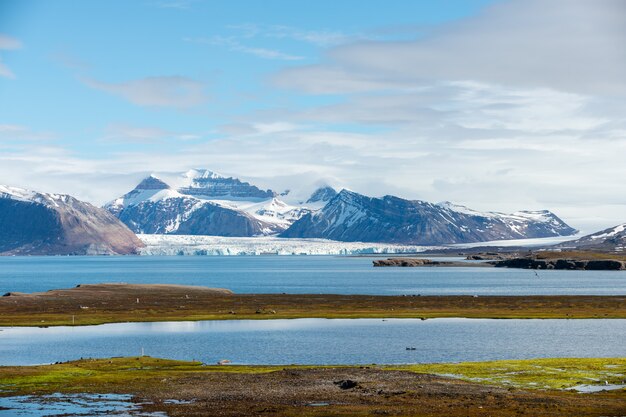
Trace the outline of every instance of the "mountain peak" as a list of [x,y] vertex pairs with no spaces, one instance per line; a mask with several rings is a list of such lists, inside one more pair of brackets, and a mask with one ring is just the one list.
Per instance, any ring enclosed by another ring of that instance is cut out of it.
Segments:
[[310,198],[305,202],[308,203],[327,202],[337,195],[337,191],[333,188],[329,186],[324,186],[319,188],[311,194]]
[[31,191],[22,188],[0,185],[0,198],[9,198],[18,200],[27,201],[31,200],[35,193]]
[[142,180],[135,188],[137,190],[159,190],[170,189],[171,187],[160,179],[153,175],[150,175]]
[[209,170],[203,170],[193,169],[186,172],[183,176],[188,180],[186,186],[181,187],[178,191],[183,194],[195,196],[205,199],[208,198],[229,200],[232,199],[265,199],[272,198],[278,194],[270,190],[262,190],[251,184],[232,177],[227,177]]
[[213,179],[226,178],[226,177],[214,171],[206,169],[191,169],[183,174],[184,177],[192,180],[203,179]]

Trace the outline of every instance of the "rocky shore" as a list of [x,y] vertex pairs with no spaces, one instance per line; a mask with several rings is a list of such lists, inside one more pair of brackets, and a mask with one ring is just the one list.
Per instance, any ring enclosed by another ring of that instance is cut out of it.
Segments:
[[447,262],[433,261],[429,259],[405,258],[387,258],[389,259],[377,260],[373,261],[373,267],[385,267],[389,266],[394,267],[406,267],[429,266],[450,266],[451,262]]
[[562,257],[558,256],[558,252],[539,252],[533,254],[507,253],[487,253],[471,254],[466,256],[466,261],[485,261],[483,262],[443,261],[434,261],[429,259],[404,257],[383,259],[373,261],[373,267],[435,267],[439,266],[450,267],[489,267],[555,270],[590,270],[597,271],[604,270],[615,271],[626,270],[626,259],[611,259],[611,254],[603,254],[578,252],[571,256],[564,252]]
[[514,258],[489,262],[496,267],[532,269],[577,270],[626,270],[626,261],[606,259],[607,260],[584,260],[562,259],[544,259],[522,258]]

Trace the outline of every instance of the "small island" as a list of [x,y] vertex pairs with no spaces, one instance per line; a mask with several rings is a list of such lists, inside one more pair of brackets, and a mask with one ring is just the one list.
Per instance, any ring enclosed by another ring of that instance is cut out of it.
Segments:
[[575,251],[568,252],[550,251],[539,251],[537,252],[529,252],[524,254],[512,252],[486,253],[470,254],[466,255],[465,261],[436,261],[429,259],[404,257],[390,258],[373,261],[373,267],[491,267],[510,268],[556,270],[589,270],[598,271],[602,270],[613,271],[626,270],[626,255],[621,254]]

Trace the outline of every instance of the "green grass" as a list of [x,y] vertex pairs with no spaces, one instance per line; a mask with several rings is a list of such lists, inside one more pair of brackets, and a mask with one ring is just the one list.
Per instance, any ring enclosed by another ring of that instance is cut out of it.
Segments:
[[622,384],[626,379],[626,358],[551,358],[549,359],[517,360],[482,362],[469,362],[454,364],[425,364],[399,367],[394,369],[409,369],[413,372],[443,375],[453,375],[464,380],[494,385],[533,389],[541,388],[550,389],[567,389],[580,384],[603,385],[606,380],[610,384]]

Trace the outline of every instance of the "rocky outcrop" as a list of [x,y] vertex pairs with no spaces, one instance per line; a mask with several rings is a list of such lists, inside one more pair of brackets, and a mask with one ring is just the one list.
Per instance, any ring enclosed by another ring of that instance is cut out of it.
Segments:
[[613,260],[609,259],[603,260],[583,260],[561,259],[544,259],[522,258],[515,258],[491,262],[496,267],[535,269],[576,270],[626,270],[626,262],[618,260]]
[[382,260],[377,260],[373,261],[373,267],[407,267],[428,266],[432,266],[445,264],[445,262],[433,261],[428,259],[406,258],[390,258]]
[[34,192],[12,187],[0,186],[0,254],[5,255],[99,255],[134,254],[144,245],[128,228],[109,212],[78,200],[70,196]]

